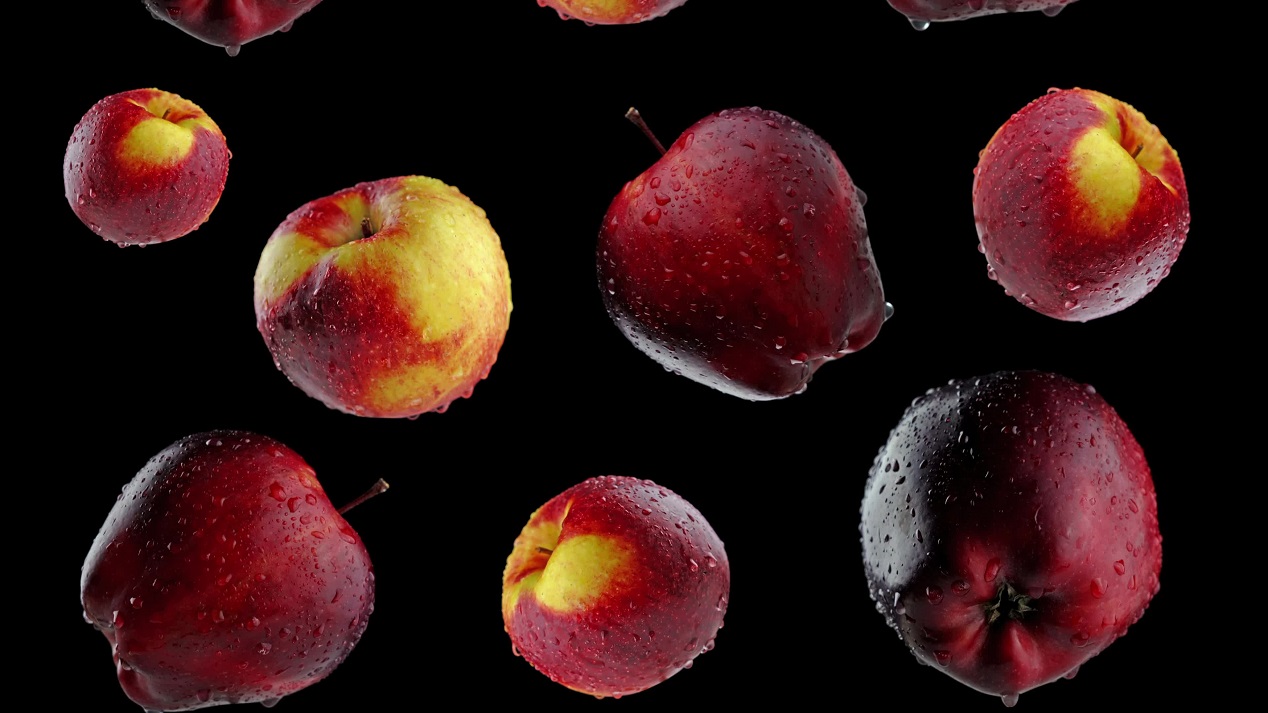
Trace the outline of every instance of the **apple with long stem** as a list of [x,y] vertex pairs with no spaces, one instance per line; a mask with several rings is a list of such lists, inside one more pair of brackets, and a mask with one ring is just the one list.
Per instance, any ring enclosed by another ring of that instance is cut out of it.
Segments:
[[375,574],[365,545],[342,513],[388,486],[383,481],[345,508],[335,509],[311,468],[296,452],[272,438],[241,431],[213,431],[184,437],[154,456],[124,488],[91,546],[80,573],[83,616],[109,640],[118,678],[125,695],[148,711],[182,711],[229,703],[272,703],[329,676],[361,640],[374,607]]
[[597,245],[597,270],[600,293],[611,318],[632,344],[668,370],[728,394],[750,400],[778,399],[801,392],[820,366],[870,345],[892,308],[886,304],[863,213],[865,195],[854,184],[833,148],[806,126],[780,113],[754,107],[717,111],[688,128],[650,168],[624,186],[612,202],[602,222]]
[[683,5],[688,0],[537,0],[539,6],[554,8],[563,19],[577,19],[592,25],[634,24],[661,17],[670,11]]

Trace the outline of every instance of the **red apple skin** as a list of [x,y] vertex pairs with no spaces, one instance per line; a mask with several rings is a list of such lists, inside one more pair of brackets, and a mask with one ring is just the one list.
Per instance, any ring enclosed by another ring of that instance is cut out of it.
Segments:
[[947,21],[960,20],[1002,13],[1041,11],[1049,15],[1056,15],[1061,9],[1077,0],[888,0],[891,6],[915,22]]
[[82,567],[81,596],[85,619],[101,630],[111,645],[120,685],[130,699],[149,711],[181,711],[228,703],[272,702],[324,679],[344,660],[363,635],[374,604],[374,572],[363,541],[330,502],[309,465],[291,449],[271,438],[240,431],[216,431],[184,437],[155,456],[125,487],[96,538]]
[[[1037,312],[1060,320],[1084,322],[1122,311],[1147,295],[1168,275],[1185,242],[1190,224],[1188,193],[1178,155],[1154,125],[1132,106],[1099,92],[1077,89],[1051,90],[1012,116],[994,135],[980,156],[973,184],[973,208],[980,246],[988,261],[988,274],[1018,301]],[[1122,173],[1107,175],[1106,166],[1125,166]]]
[[197,105],[173,93],[154,88],[144,88],[109,95],[94,104],[75,126],[64,155],[63,174],[66,200],[78,218],[98,235],[121,246],[142,245],[164,242],[189,234],[207,221],[220,199],[227,180],[230,152],[220,127]]
[[[648,480],[613,475],[589,479],[557,495],[536,511],[517,540],[504,572],[503,622],[517,653],[541,672],[567,688],[599,697],[619,697],[643,691],[690,667],[697,656],[712,649],[726,612],[730,587],[730,566],[722,541],[701,513],[681,496]],[[576,572],[568,543],[598,537],[629,556],[602,576],[607,582],[585,607],[564,613],[544,604],[536,591],[521,584],[532,575],[547,576],[550,567]]]
[[234,56],[244,44],[279,31],[286,32],[296,19],[319,4],[322,0],[145,0],[146,5],[154,16],[207,43],[226,48]]
[[633,24],[661,17],[670,11],[683,5],[687,0],[537,0],[539,6],[556,9],[562,19],[578,19],[590,24]]
[[656,163],[622,189],[608,208],[598,239],[597,268],[600,291],[611,318],[634,345],[667,369],[725,393],[749,400],[773,400],[801,392],[822,364],[865,347],[876,337],[887,314],[882,285],[868,237],[861,196],[834,150],[808,127],[782,114],[753,107],[717,112],[689,127]]
[[1162,552],[1154,484],[1143,451],[1116,411],[1092,388],[1060,375],[1034,371],[996,373],[930,390],[912,403],[873,462],[862,506],[861,532],[866,575],[875,604],[919,660],[977,690],[1015,704],[1019,694],[1066,676],[1122,636],[1143,614],[1158,589]]

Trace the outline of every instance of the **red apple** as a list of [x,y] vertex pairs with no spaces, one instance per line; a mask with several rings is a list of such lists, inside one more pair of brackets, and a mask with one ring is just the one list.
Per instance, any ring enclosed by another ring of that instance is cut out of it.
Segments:
[[230,153],[220,128],[199,106],[173,93],[151,88],[127,91],[107,96],[92,106],[75,127],[64,155],[63,175],[66,200],[82,222],[100,236],[121,246],[159,243],[183,236],[203,225],[219,202],[227,177]]
[[539,6],[554,8],[563,19],[575,18],[590,24],[632,24],[657,18],[684,4],[687,0],[537,0]]
[[502,614],[515,651],[542,673],[563,686],[599,697],[618,697],[642,691],[691,666],[697,655],[712,649],[728,605],[730,566],[721,540],[698,510],[677,494],[648,480],[610,476],[589,479],[564,491],[535,511],[516,539],[503,574]]
[[237,55],[243,44],[274,33],[288,31],[296,19],[316,6],[322,0],[145,0],[146,5],[154,16],[179,28],[188,34],[210,44],[224,47],[230,56]]
[[1052,17],[1076,0],[888,0],[891,6],[908,17],[914,27],[919,30],[927,29],[931,22],[959,20],[1001,13],[1040,11]]
[[1015,705],[1020,693],[1073,674],[1082,665],[1125,633],[1142,615],[1159,587],[1161,545],[1154,483],[1142,449],[1116,411],[1093,388],[1060,375],[1034,371],[996,373],[931,389],[908,408],[873,462],[863,502],[861,532],[866,575],[875,604],[919,660],[973,688]]
[[755,107],[717,112],[689,127],[652,167],[625,185],[607,210],[598,238],[597,267],[600,290],[612,320],[635,346],[669,370],[731,395],[751,400],[777,399],[803,391],[813,374],[827,362],[865,347],[874,340],[888,312],[863,213],[863,198],[830,145],[797,120]]
[[254,278],[256,323],[279,369],[301,390],[332,408],[355,415],[386,418],[413,417],[428,411],[444,411],[455,398],[470,396],[477,382],[487,377],[505,337],[512,308],[508,267],[499,239],[483,210],[455,188],[430,177],[406,176],[363,183],[313,201],[292,212],[274,232],[262,252]]
[[363,635],[374,604],[374,575],[365,544],[330,502],[310,466],[297,453],[273,439],[240,431],[217,431],[184,437],[158,454],[126,485],[93,543],[81,570],[81,596],[85,619],[101,630],[111,645],[119,682],[129,699],[150,711],[182,711],[229,703],[271,703],[324,679],[348,656]]
[[1020,302],[1038,312],[1061,320],[1083,322],[1122,311],[1145,296],[1169,273],[1185,241],[1190,223],[1188,193],[1178,156],[1157,128],[1132,106],[1093,90],[1051,90],[1016,113],[997,131],[981,154],[973,186],[973,208],[981,250],[987,258],[989,276]]

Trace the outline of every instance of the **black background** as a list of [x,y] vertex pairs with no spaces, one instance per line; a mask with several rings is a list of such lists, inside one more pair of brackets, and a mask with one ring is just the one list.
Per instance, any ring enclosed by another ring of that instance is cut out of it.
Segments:
[[[657,20],[631,26],[586,26],[528,1],[374,3],[328,0],[297,21],[293,30],[248,43],[237,58],[157,20],[138,1],[62,5],[59,34],[12,69],[25,80],[50,61],[72,69],[21,96],[38,121],[23,137],[38,212],[17,227],[38,227],[39,243],[20,269],[53,281],[29,293],[18,323],[40,348],[29,354],[41,452],[55,465],[27,476],[56,506],[55,536],[36,535],[42,565],[38,643],[67,682],[48,701],[70,709],[135,711],[116,683],[108,644],[79,615],[79,566],[121,487],[157,452],[186,434],[220,428],[255,430],[289,444],[313,465],[335,504],[350,500],[381,475],[393,488],[347,515],[368,546],[378,574],[377,608],[358,648],[329,678],[280,702],[277,711],[373,710],[403,704],[699,709],[744,701],[804,708],[878,696],[897,705],[1003,706],[916,662],[867,598],[858,534],[859,505],[871,460],[912,398],[948,380],[1019,367],[1055,371],[1095,386],[1131,426],[1154,470],[1164,542],[1162,589],[1141,621],[1077,675],[1022,695],[1019,711],[1156,704],[1188,690],[1221,695],[1207,675],[1217,666],[1209,539],[1222,526],[1221,493],[1193,485],[1222,471],[1220,453],[1209,448],[1235,333],[1219,329],[1230,236],[1242,235],[1221,186],[1232,157],[1220,120],[1217,59],[1162,38],[1207,38],[1206,17],[1147,0],[1083,0],[1053,19],[1032,13],[939,24],[918,33],[882,0],[840,2],[695,0]],[[602,309],[593,252],[599,223],[614,194],[658,156],[623,113],[636,105],[666,144],[707,113],[747,104],[777,110],[803,122],[827,140],[866,193],[871,242],[894,316],[868,348],[822,367],[805,393],[778,402],[750,403],[669,374],[626,342]],[[329,410],[294,387],[274,366],[254,323],[251,277],[267,237],[292,209],[355,183],[406,174],[430,175],[456,186],[486,210],[508,256],[514,304],[509,333],[489,378],[445,413],[395,421],[364,419]],[[620,702],[598,701],[553,683],[512,654],[498,608],[502,569],[515,536],[534,509],[575,482],[604,473],[648,477],[681,493],[704,513],[726,544],[733,576],[730,610],[715,649],[682,674]],[[1011,114],[1052,86],[1095,88],[1142,109],[1180,153],[1191,195],[1192,229],[1177,264],[1151,295],[1121,313],[1081,325],[1045,318],[1004,295],[977,250],[969,190],[979,149]],[[220,126],[233,152],[226,191],[207,224],[181,239],[143,249],[114,247],[82,226],[65,203],[59,168],[71,129],[92,103],[111,93],[154,85],[199,103]]]

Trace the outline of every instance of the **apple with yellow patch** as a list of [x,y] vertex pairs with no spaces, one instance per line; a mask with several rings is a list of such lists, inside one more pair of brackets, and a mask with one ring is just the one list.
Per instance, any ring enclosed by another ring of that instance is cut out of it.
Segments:
[[537,0],[540,6],[554,8],[563,19],[575,18],[590,24],[632,24],[657,18],[684,4],[687,0]]
[[699,654],[711,650],[727,609],[731,569],[721,540],[700,512],[681,496],[648,480],[617,476],[594,477],[566,490],[535,511],[515,541],[504,571],[502,609],[505,627],[518,654],[552,680],[568,688],[599,697],[618,697],[646,690],[688,667]]
[[75,126],[64,155],[63,170],[65,197],[77,217],[98,235],[121,246],[143,245],[168,241],[188,234],[207,221],[219,201],[226,184],[230,155],[222,130],[202,108],[176,94],[152,87],[113,94],[96,102]]
[[402,176],[359,184],[310,202],[291,213],[274,232],[261,253],[254,280],[254,301],[257,325],[279,369],[300,389],[334,409],[361,416],[387,418],[414,417],[429,411],[443,412],[455,398],[470,396],[476,384],[488,376],[507,333],[512,306],[508,265],[499,238],[482,209],[456,188],[428,176]]
[[1035,311],[1060,320],[1084,322],[1121,311],[1143,298],[1169,273],[1187,237],[1190,221],[1188,192],[1178,155],[1156,126],[1133,106],[1099,92],[1079,88],[1064,90],[1054,89],[1017,112],[996,132],[980,155],[971,195],[980,249],[986,256],[989,277],[999,282],[1008,294]]

